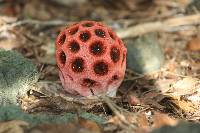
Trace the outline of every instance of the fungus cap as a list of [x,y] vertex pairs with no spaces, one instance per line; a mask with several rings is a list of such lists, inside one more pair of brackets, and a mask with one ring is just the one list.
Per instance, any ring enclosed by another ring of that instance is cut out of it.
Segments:
[[119,87],[123,79],[125,74],[126,64],[126,49],[121,39],[109,28],[101,23],[93,21],[83,21],[72,25],[64,29],[58,36],[56,40],[56,61],[59,68],[59,75],[63,86],[66,91],[72,94],[78,94],[82,96],[88,96],[105,94],[112,97],[116,95],[117,88]]

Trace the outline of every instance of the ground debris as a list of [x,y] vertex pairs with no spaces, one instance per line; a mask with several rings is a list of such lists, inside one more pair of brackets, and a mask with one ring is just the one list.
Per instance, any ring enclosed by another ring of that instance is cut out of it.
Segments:
[[[36,126],[29,126],[35,120],[27,121],[15,121],[19,117],[11,115],[14,111],[19,111],[19,109],[10,107],[11,111],[10,115],[2,115],[10,112],[0,113],[0,115],[8,117],[10,121],[4,118],[0,124],[0,131],[7,132],[35,132],[59,132],[66,131],[66,127],[71,132],[121,133],[137,132],[138,133],[156,133],[165,131],[174,132],[179,132],[178,129],[182,129],[186,131],[191,131],[195,126],[198,130],[199,125],[191,123],[181,124],[181,121],[186,121],[199,122],[200,118],[200,95],[199,91],[200,87],[200,64],[199,35],[200,27],[199,0],[175,0],[171,1],[155,0],[121,0],[117,1],[111,0],[96,0],[98,1],[80,0],[84,2],[72,2],[76,4],[61,4],[55,0],[32,0],[28,1],[10,0],[1,1],[0,10],[0,48],[12,50],[22,53],[24,57],[31,59],[37,67],[39,72],[39,82],[30,88],[31,90],[23,91],[26,95],[20,98],[21,101],[20,106],[28,117],[42,113],[49,115],[52,114],[58,116],[49,120],[55,121],[57,117],[69,112],[77,120],[69,122],[58,120],[62,123],[52,124],[46,124],[42,122]],[[125,78],[118,91],[117,97],[113,98],[101,97],[97,97],[88,99],[77,96],[73,96],[64,92],[58,75],[58,69],[54,58],[55,39],[62,29],[70,24],[82,20],[90,20],[101,21],[117,32],[124,42],[129,40],[134,43],[135,37],[139,38],[146,33],[156,32],[158,43],[163,51],[165,60],[164,65],[161,69],[150,73],[140,74],[129,69],[126,70]],[[87,111],[84,113],[84,120],[81,120],[82,116],[82,111]],[[97,117],[93,117],[94,113]],[[93,118],[91,122],[89,118]],[[16,125],[11,127],[9,125]]]

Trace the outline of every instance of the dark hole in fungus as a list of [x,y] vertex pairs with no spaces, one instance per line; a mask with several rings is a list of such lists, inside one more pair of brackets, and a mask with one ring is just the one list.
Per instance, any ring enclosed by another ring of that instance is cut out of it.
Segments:
[[72,65],[72,70],[75,72],[82,72],[84,68],[84,60],[81,58],[77,58],[73,60]]
[[63,64],[64,65],[66,61],[66,56],[64,52],[63,51],[59,54],[61,55],[59,56],[61,64]]
[[118,80],[119,79],[118,75],[113,75],[112,78],[112,80]]
[[95,55],[99,55],[103,54],[104,50],[103,43],[101,42],[95,42],[91,44],[90,48],[90,52]]
[[80,47],[78,43],[76,41],[72,41],[69,45],[69,47],[70,51],[75,53],[79,51]]
[[112,32],[109,32],[110,37],[114,40],[115,40],[115,38]]
[[95,32],[95,33],[98,37],[105,38],[106,36],[105,37],[105,32],[104,31],[100,29],[96,29]]
[[92,27],[94,25],[91,23],[86,23],[81,26],[88,27]]
[[98,75],[102,75],[100,76],[107,74],[108,72],[108,66],[105,62],[101,61],[102,62],[97,62],[94,66],[94,72]]
[[86,42],[90,37],[90,33],[88,32],[84,32],[80,34],[80,39],[84,42]]
[[112,51],[110,53],[111,59],[112,59],[114,63],[118,62],[120,58],[120,52],[118,48],[114,47],[110,50]]
[[82,86],[91,87],[93,87],[96,83],[97,82],[88,78],[84,78],[86,79],[83,79],[82,84]]
[[78,30],[78,27],[74,27],[70,29],[69,30],[69,34],[72,35],[76,34]]
[[59,44],[62,45],[64,44],[66,37],[66,35],[64,34],[60,36],[59,40]]

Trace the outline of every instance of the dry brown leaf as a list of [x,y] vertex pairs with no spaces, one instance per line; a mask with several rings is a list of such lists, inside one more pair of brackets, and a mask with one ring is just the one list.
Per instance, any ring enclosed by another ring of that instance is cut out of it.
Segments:
[[183,78],[183,79],[178,81],[173,85],[172,94],[173,95],[178,97],[179,96],[192,94],[196,92],[198,88],[196,87],[198,83],[199,82],[197,78],[186,77],[188,78]]
[[186,49],[190,51],[200,51],[200,37],[195,37],[197,38],[194,38],[188,42],[187,46],[186,44]]
[[167,55],[169,55],[173,54],[174,50],[172,47],[167,47],[164,49],[164,53]]
[[177,64],[173,61],[172,61],[168,63],[168,71],[173,72],[176,70]]
[[[137,133],[150,133],[148,132],[152,129],[149,126],[148,120],[146,114],[142,112],[141,113],[137,113],[133,115],[131,114],[124,114],[126,119],[128,123],[137,125],[138,128],[135,129]],[[116,125],[120,125],[122,124],[120,119],[118,118],[120,117],[115,116],[108,120],[108,123],[112,123]]]
[[[140,116],[138,116],[135,114],[136,115],[126,114],[127,113],[123,114],[127,121],[127,122],[132,123],[138,123],[137,120],[137,118]],[[115,124],[117,125],[120,125],[122,122],[118,116],[115,116],[111,118],[106,122]]]
[[113,116],[115,117],[112,117],[106,122],[111,123],[118,125],[122,123],[121,122],[117,116]]
[[156,128],[160,128],[162,126],[166,125],[175,126],[177,124],[178,120],[173,119],[168,116],[168,115],[157,112],[155,112],[153,116],[153,126],[151,127]]
[[24,129],[26,126],[27,128],[29,124],[27,122],[19,120],[14,120],[6,122],[1,122],[0,125],[0,133],[24,133]]
[[19,48],[20,46],[20,44],[18,40],[16,39],[8,39],[4,40],[1,40],[0,43],[0,50],[1,48],[7,50],[11,50],[15,48]]
[[144,113],[140,113],[137,118],[137,122],[139,127],[145,130],[149,129],[148,119],[147,118],[145,114]]
[[165,93],[169,91],[170,89],[171,84],[174,83],[174,79],[158,79],[155,83],[156,87],[157,85],[158,90],[159,90],[163,93]]
[[30,129],[29,132],[30,133],[37,133],[35,132],[40,133],[101,133],[100,131],[96,131],[95,129],[95,131],[88,128],[83,127],[83,126],[76,122],[69,122],[71,123],[55,124],[41,124]]
[[190,101],[178,100],[173,100],[173,104],[174,102],[179,108],[185,112],[189,112],[193,113],[193,112],[197,111],[197,106],[191,102]]
[[93,121],[88,120],[84,119],[79,119],[79,122],[81,126],[85,128],[90,130],[91,131],[95,133],[101,133],[101,130],[100,127],[97,125],[98,124]]

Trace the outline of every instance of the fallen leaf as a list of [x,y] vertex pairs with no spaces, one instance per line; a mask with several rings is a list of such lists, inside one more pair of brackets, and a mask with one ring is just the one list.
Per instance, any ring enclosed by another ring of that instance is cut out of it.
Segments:
[[192,102],[178,99],[176,100],[171,101],[176,104],[179,108],[185,112],[189,112],[193,113],[193,112],[197,111],[197,105],[193,104]]
[[108,123],[112,123],[117,125],[121,124],[121,123],[120,119],[116,116],[112,117],[106,122]]
[[196,122],[180,122],[178,123],[174,126],[164,126],[158,129],[153,130],[151,133],[199,133],[200,129],[200,124]]
[[170,90],[170,86],[174,83],[174,79],[158,79],[155,83],[155,85],[158,89],[159,90],[163,93],[165,93],[169,91]]
[[145,130],[148,130],[149,128],[148,120],[145,114],[144,113],[140,113],[137,118],[137,122],[139,127]]
[[88,120],[81,118],[79,120],[80,125],[85,128],[88,129],[94,133],[101,133],[101,129],[100,128],[97,124],[98,123],[93,122],[95,121]]
[[24,129],[26,126],[27,128],[29,124],[27,122],[19,120],[11,120],[13,121],[1,122],[0,125],[0,133],[24,133]]
[[200,51],[200,37],[195,37],[197,38],[194,38],[187,43],[186,48],[187,50],[192,51]]
[[[130,124],[133,123],[137,124],[137,118],[139,117],[138,114],[132,115],[125,113],[122,115],[125,117],[126,121],[130,123]],[[112,123],[117,125],[121,125],[122,122],[118,116],[114,116],[110,118],[107,122],[108,123]]]
[[19,48],[21,46],[20,42],[16,39],[7,39],[5,40],[1,40],[0,43],[0,50],[1,48],[7,50],[11,50],[15,48]]
[[183,78],[183,79],[176,82],[172,87],[173,87],[172,92],[173,90],[172,95],[176,96],[187,95],[195,93],[197,91],[197,87],[196,87],[198,83],[199,82],[197,78],[196,78],[186,77],[188,78]]
[[95,129],[95,131],[88,128],[86,128],[81,125],[77,122],[68,122],[70,123],[56,124],[41,124],[34,127],[29,130],[29,133],[101,133],[100,131],[96,131]]
[[153,123],[152,127],[155,128],[159,128],[165,125],[175,126],[178,122],[178,120],[174,119],[173,119],[170,117],[168,115],[157,112],[154,112],[153,119]]

